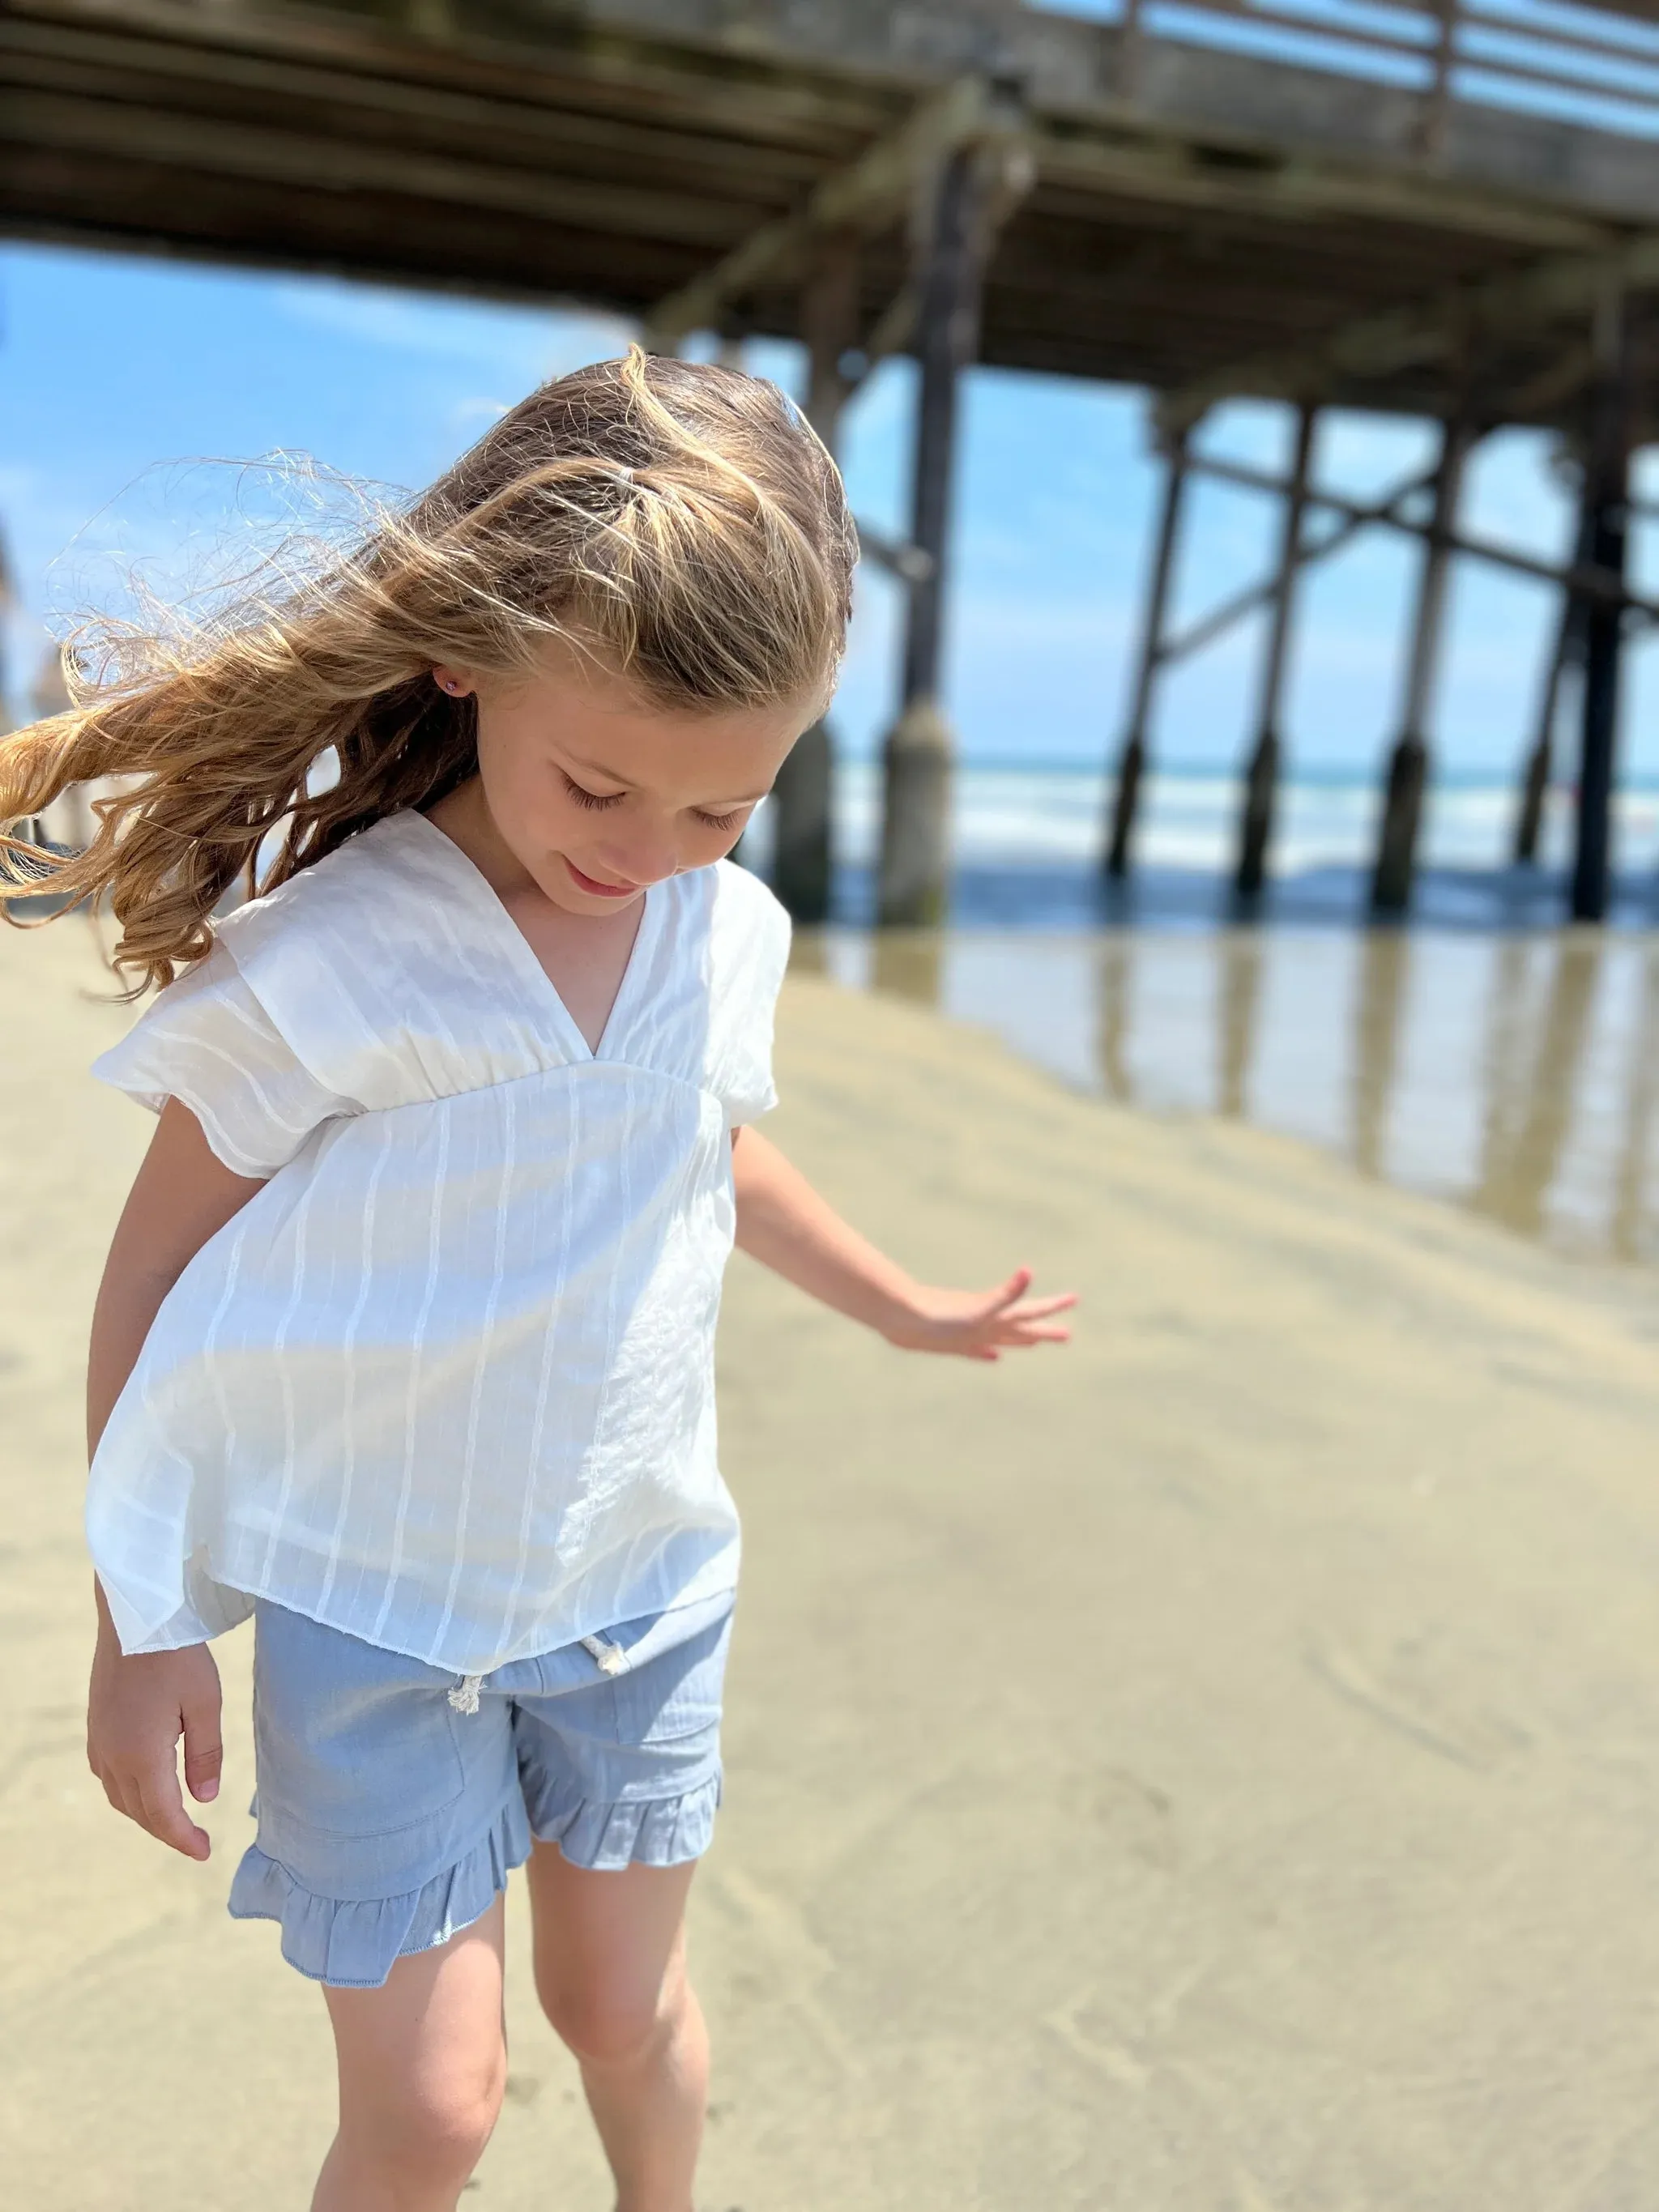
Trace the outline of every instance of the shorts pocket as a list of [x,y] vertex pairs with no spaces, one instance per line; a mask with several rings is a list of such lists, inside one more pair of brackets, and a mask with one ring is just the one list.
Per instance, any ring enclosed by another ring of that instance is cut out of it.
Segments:
[[257,1612],[253,1723],[261,1817],[327,1838],[364,1838],[396,1834],[445,1814],[460,1798],[467,1780],[456,1729],[479,1721],[459,1722],[447,1700],[453,1679],[421,1662],[378,1648],[284,1608],[261,1603]]
[[693,1638],[654,1657],[636,1672],[624,1672],[611,1679],[617,1742],[630,1747],[681,1745],[699,1740],[717,1741],[721,1715],[724,1674],[732,1624],[730,1615],[706,1626]]

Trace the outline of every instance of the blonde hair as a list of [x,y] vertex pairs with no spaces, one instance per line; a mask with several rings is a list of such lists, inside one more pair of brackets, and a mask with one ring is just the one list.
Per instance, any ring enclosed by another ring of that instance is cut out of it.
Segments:
[[[381,514],[355,550],[241,599],[216,619],[179,635],[107,626],[76,648],[70,709],[0,740],[0,899],[49,892],[60,902],[106,901],[121,930],[113,957],[139,993],[208,952],[212,908],[236,879],[269,890],[387,814],[429,804],[476,771],[475,702],[447,696],[432,681],[434,663],[501,674],[529,672],[550,638],[574,641],[654,702],[690,711],[828,698],[843,647],[857,544],[834,461],[778,388],[728,369],[649,356],[637,349],[544,385],[499,421],[434,486],[402,510]],[[84,853],[59,854],[16,833],[70,786],[109,776],[125,780],[93,805],[97,828]],[[338,775],[325,788],[316,769],[332,757]]]

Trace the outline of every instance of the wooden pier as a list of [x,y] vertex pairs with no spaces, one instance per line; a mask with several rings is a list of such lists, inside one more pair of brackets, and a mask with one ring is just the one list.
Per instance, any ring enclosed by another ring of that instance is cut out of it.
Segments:
[[[1440,611],[1453,558],[1491,559],[1552,580],[1564,593],[1562,665],[1582,675],[1583,758],[1574,912],[1594,918],[1606,905],[1621,642],[1659,610],[1626,587],[1623,547],[1629,453],[1655,434],[1653,300],[1659,283],[1659,38],[1650,12],[1576,9],[1566,30],[1497,0],[1192,1],[1172,34],[1153,0],[1123,0],[1115,22],[978,0],[884,7],[871,0],[412,0],[287,6],[277,0],[9,0],[0,15],[0,222],[9,233],[542,300],[582,300],[634,316],[658,347],[702,331],[804,338],[811,359],[810,410],[825,434],[874,362],[908,350],[921,362],[911,540],[882,548],[909,588],[908,635],[889,766],[879,908],[889,922],[935,919],[945,898],[950,736],[939,702],[958,379],[970,361],[1146,386],[1170,471],[1104,861],[1128,871],[1161,668],[1196,641],[1167,634],[1186,481],[1224,466],[1203,452],[1202,418],[1228,398],[1266,395],[1298,410],[1297,464],[1284,480],[1254,475],[1287,509],[1275,571],[1200,629],[1268,606],[1269,639],[1238,844],[1237,889],[1248,902],[1268,876],[1293,592],[1299,573],[1358,528],[1407,530],[1423,540],[1424,567],[1374,880],[1379,912],[1408,903],[1422,793],[1430,769]],[[1551,565],[1459,528],[1457,482],[1473,441],[1508,422],[1557,431],[1581,464],[1583,514],[1576,560]],[[1436,474],[1368,506],[1322,492],[1316,471],[1317,410],[1334,404],[1430,416],[1444,426]],[[822,915],[830,887],[829,737],[816,732],[779,795],[781,884],[799,914]]]

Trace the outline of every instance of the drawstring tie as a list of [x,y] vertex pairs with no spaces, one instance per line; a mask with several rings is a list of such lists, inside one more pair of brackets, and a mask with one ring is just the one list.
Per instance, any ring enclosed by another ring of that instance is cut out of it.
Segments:
[[603,1674],[608,1676],[614,1676],[625,1669],[628,1656],[624,1647],[598,1636],[590,1636],[580,1639],[581,1647],[590,1654]]
[[[626,1668],[629,1656],[623,1646],[596,1635],[579,1638],[580,1645],[592,1658],[602,1674],[614,1678]],[[448,1703],[458,1714],[467,1716],[475,1715],[480,1711],[480,1692],[485,1677],[479,1674],[467,1674],[447,1692]]]

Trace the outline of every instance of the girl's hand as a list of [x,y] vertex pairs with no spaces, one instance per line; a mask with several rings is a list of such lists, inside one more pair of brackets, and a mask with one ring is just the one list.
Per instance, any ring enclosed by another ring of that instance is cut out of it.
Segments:
[[1076,1306],[1076,1294],[1066,1293],[1036,1299],[1026,1297],[1033,1271],[1021,1267],[999,1289],[988,1292],[960,1291],[919,1285],[901,1302],[897,1316],[881,1328],[886,1340],[900,1348],[996,1361],[1004,1349],[1027,1348],[1042,1342],[1068,1342],[1070,1328],[1055,1323],[1053,1317]]
[[220,1681],[216,1662],[205,1644],[155,1654],[125,1656],[106,1619],[101,1621],[88,1689],[88,1760],[112,1805],[167,1845],[199,1862],[210,1857],[210,1840],[185,1812],[177,1770],[176,1747],[183,1737],[185,1779],[192,1797],[205,1803],[217,1796],[222,1763]]
[[842,1220],[779,1151],[755,1128],[745,1127],[733,1133],[733,1168],[738,1247],[834,1310],[872,1328],[896,1347],[994,1361],[1006,1350],[1068,1340],[1070,1331],[1052,1320],[1077,1304],[1074,1294],[1028,1299],[1032,1270],[1022,1267],[996,1291],[975,1293],[920,1285],[889,1257]]

